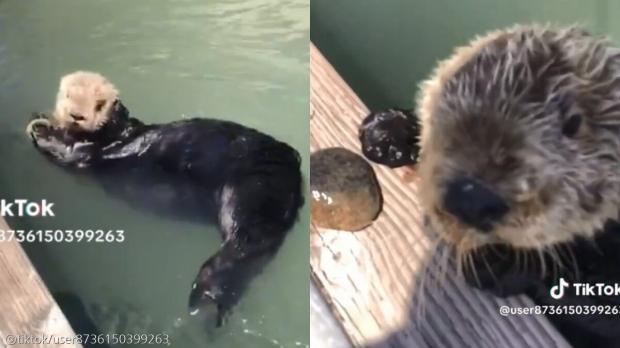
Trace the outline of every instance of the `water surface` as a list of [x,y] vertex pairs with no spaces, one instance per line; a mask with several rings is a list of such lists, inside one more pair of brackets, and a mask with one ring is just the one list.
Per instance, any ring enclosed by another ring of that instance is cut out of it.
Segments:
[[[166,122],[185,117],[212,117],[233,120],[259,129],[293,145],[302,154],[304,175],[308,178],[308,0],[217,0],[131,1],[111,0],[88,2],[76,0],[36,1],[0,0],[0,152],[4,165],[0,174],[0,192],[3,198],[47,199],[55,203],[55,218],[12,218],[8,223],[14,228],[34,229],[59,228],[124,229],[127,239],[123,244],[23,244],[30,257],[52,292],[77,296],[100,333],[169,333],[174,347],[308,347],[308,212],[304,207],[300,218],[277,257],[254,282],[223,328],[209,332],[187,314],[187,299],[191,284],[201,264],[218,249],[220,240],[215,227],[172,220],[143,212],[107,195],[96,182],[86,177],[76,177],[51,164],[36,152],[23,132],[30,113],[52,109],[60,75],[79,69],[99,71],[115,83],[132,115],[146,122]],[[65,311],[76,312],[76,302],[65,300]]]
[[620,11],[620,2],[609,0],[563,0],[545,1],[531,0],[509,1],[483,0],[387,0],[383,1],[363,0],[311,0],[311,39],[362,99],[371,109],[380,110],[395,106],[406,108],[413,105],[418,84],[428,77],[438,60],[447,58],[455,47],[467,44],[473,37],[518,23],[550,23],[568,25],[579,23],[597,34],[610,34],[615,40],[620,40],[620,22],[614,19]]

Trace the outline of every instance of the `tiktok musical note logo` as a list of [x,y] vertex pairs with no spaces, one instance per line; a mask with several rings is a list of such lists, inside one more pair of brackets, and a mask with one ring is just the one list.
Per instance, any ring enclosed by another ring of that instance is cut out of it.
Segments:
[[559,279],[559,284],[554,286],[550,289],[550,296],[554,298],[555,299],[559,299],[563,297],[564,295],[564,288],[565,288],[569,287],[569,283],[562,278]]

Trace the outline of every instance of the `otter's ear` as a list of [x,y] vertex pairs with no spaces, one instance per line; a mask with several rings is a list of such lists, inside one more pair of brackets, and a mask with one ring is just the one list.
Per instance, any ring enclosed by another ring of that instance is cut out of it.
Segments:
[[121,99],[116,99],[113,106],[113,112],[115,117],[117,118],[124,119],[128,119],[129,117],[129,113],[128,109],[124,106],[120,100]]

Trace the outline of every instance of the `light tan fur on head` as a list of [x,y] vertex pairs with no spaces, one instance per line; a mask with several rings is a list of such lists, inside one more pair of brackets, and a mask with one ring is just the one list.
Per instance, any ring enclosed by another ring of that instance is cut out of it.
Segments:
[[53,116],[53,122],[59,126],[64,128],[71,127],[76,127],[81,130],[91,132],[100,128],[107,121],[108,116],[119,93],[115,86],[104,77],[98,73],[83,71],[77,71],[61,78],[56,104]]
[[[479,37],[465,47],[458,48],[452,57],[440,63],[429,80],[422,84],[418,106],[421,125],[420,198],[434,230],[461,249],[471,249],[485,244],[502,243],[516,247],[541,249],[582,236],[588,238],[601,229],[608,218],[617,219],[620,205],[620,51],[610,46],[606,39],[592,36],[577,27],[557,28],[533,25],[518,26]],[[480,233],[462,224],[443,208],[442,196],[450,179],[458,175],[466,175],[482,182],[505,200],[510,207],[508,214],[487,233]],[[561,129],[574,114],[582,120],[575,135],[566,136]]]

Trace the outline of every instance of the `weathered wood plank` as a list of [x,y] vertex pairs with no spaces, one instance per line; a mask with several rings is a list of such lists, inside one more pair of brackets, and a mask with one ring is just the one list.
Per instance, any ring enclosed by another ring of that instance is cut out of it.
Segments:
[[[81,345],[28,344],[16,345],[11,344],[9,336],[35,336],[40,338],[56,336],[61,337],[73,337],[74,333],[59,307],[54,300],[18,242],[14,241],[0,242],[0,347],[81,347]],[[4,219],[0,218],[0,229],[7,230],[9,228]]]
[[[440,286],[426,283],[423,312],[414,307],[413,299],[421,294],[416,282],[426,264],[430,264],[430,275],[441,273],[431,237],[422,230],[422,216],[416,197],[417,188],[415,174],[412,182],[404,182],[401,178],[403,173],[380,166],[374,166],[384,197],[383,212],[371,226],[361,232],[351,233],[311,227],[311,269],[350,338],[358,347],[568,347],[566,341],[543,316],[521,316],[501,317],[498,311],[500,305],[517,306],[532,306],[531,300],[525,297],[498,299],[473,289],[458,279],[452,267],[443,267],[445,274]],[[311,44],[311,82],[311,150],[340,145],[360,154],[357,127],[369,111],[315,47]]]

